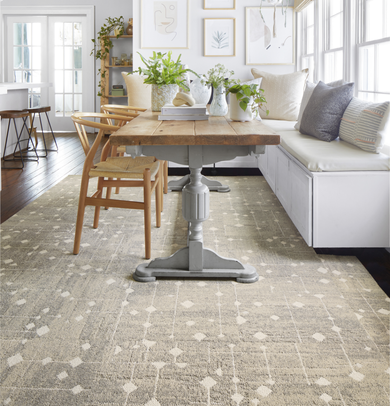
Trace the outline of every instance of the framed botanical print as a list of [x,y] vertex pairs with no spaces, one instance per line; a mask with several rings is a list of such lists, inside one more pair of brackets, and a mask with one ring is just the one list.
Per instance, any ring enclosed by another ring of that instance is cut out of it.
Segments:
[[294,33],[294,12],[292,7],[246,7],[246,65],[261,65],[270,64],[274,65],[281,64],[285,65],[289,64],[291,65],[295,63],[294,53],[295,51],[294,46],[295,42]]
[[213,10],[234,10],[236,6],[236,0],[204,0],[204,9]]
[[141,0],[141,20],[140,25],[141,29],[140,48],[153,49],[182,49],[189,48],[189,0]]
[[236,28],[235,18],[204,18],[204,56],[235,56]]

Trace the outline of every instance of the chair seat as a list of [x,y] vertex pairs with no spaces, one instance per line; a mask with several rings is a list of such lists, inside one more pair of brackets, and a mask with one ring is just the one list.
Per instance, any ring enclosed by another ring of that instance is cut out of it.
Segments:
[[31,108],[25,109],[30,113],[41,113],[51,111],[51,107],[49,106],[44,106],[40,107]]
[[99,162],[95,167],[90,170],[89,175],[91,177],[108,177],[113,178],[136,179],[143,179],[143,174],[145,169],[149,168],[151,173],[151,178],[154,178],[159,169],[159,161],[154,162],[154,157],[138,157],[134,158],[130,157],[110,157],[105,161]]
[[5,110],[0,112],[1,119],[8,119],[19,118],[28,117],[29,115],[28,111],[26,110]]

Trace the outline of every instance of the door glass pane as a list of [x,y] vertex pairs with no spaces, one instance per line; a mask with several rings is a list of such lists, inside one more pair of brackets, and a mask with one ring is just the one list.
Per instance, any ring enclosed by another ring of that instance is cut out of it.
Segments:
[[74,45],[81,45],[82,43],[82,36],[81,23],[76,23],[78,22],[74,23]]
[[55,69],[63,69],[63,47],[56,46],[55,48],[54,55],[54,65]]
[[57,45],[63,45],[63,23],[56,22],[54,25],[54,44]]
[[82,71],[75,71],[74,74],[74,91],[77,93],[81,93],[82,91]]
[[64,45],[72,45],[73,43],[73,24],[71,23],[64,23]]
[[18,69],[22,68],[22,48],[20,47],[14,47],[14,60],[13,58],[14,64],[13,63],[14,69]]
[[82,111],[82,95],[80,94],[75,94],[74,97],[74,111],[77,112]]
[[63,116],[63,95],[61,94],[56,94],[55,97],[55,108],[56,116]]
[[73,67],[73,48],[71,47],[65,47],[64,49],[65,53],[64,60],[64,65],[65,69],[72,69]]
[[65,94],[65,103],[64,110],[65,116],[70,116],[72,113],[73,115],[73,95]]
[[64,89],[65,93],[72,93],[73,91],[73,71],[65,71],[64,74],[65,72],[64,78],[65,76],[65,84]]
[[22,45],[22,23],[14,23],[13,26],[13,44],[16,45]]
[[23,45],[30,45],[32,44],[31,39],[31,23],[24,23],[23,26]]
[[55,73],[55,85],[54,83],[56,93],[63,93],[64,89],[63,84],[63,71],[61,70],[56,70]]
[[31,48],[29,47],[24,47],[22,48],[23,56],[23,66],[26,70],[27,69],[31,68]]
[[32,45],[40,47],[41,45],[41,23],[33,23],[32,26]]
[[41,53],[41,48],[39,47],[33,47],[32,50],[32,68],[40,70],[41,68],[41,62],[42,58]]
[[75,47],[74,50],[74,68],[78,69],[82,69],[82,47]]

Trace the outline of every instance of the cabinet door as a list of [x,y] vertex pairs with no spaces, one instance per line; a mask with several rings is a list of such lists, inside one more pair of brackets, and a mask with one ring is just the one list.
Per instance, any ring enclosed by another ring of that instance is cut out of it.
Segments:
[[292,221],[309,247],[312,246],[312,177],[308,174],[294,162],[290,161],[290,171],[291,193],[291,207],[289,215]]
[[277,167],[276,172],[276,195],[286,211],[288,215],[290,215],[291,207],[291,176],[289,172],[290,160],[284,153],[277,149],[276,156],[276,163]]
[[276,190],[275,188],[276,180],[276,168],[277,164],[276,160],[277,150],[277,146],[267,146],[267,177],[266,179],[269,185],[275,194]]

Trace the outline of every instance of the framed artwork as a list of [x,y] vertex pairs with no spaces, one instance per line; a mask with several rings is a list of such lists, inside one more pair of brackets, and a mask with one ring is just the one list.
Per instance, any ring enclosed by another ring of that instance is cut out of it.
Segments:
[[294,32],[294,12],[292,7],[261,7],[246,7],[246,65],[265,65],[269,64],[276,65],[280,64],[287,65],[292,65],[295,63],[294,52],[295,43]]
[[204,0],[204,9],[213,10],[234,10],[236,7],[236,0]]
[[140,47],[146,49],[184,49],[189,48],[189,0],[141,0],[141,13],[140,24],[141,32]]
[[236,28],[235,18],[204,18],[204,56],[235,56]]

